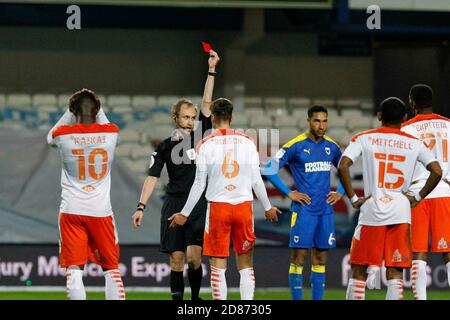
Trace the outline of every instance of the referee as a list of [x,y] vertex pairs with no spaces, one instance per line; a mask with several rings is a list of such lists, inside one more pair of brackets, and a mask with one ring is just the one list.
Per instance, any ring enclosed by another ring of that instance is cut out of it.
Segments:
[[215,67],[220,59],[216,52],[211,49],[208,61],[209,69],[204,91],[199,119],[201,122],[198,129],[194,131],[194,124],[197,113],[197,108],[191,101],[184,99],[177,101],[172,108],[172,117],[176,125],[176,129],[169,138],[165,139],[157,148],[151,158],[148,174],[143,186],[138,207],[131,219],[135,228],[140,226],[144,216],[144,210],[152,193],[165,163],[166,164],[169,177],[169,181],[166,192],[167,196],[163,205],[161,214],[160,245],[160,251],[169,254],[171,271],[170,280],[172,300],[183,300],[184,290],[183,272],[186,258],[188,265],[188,277],[191,290],[191,300],[199,300],[199,294],[203,273],[201,263],[202,249],[207,203],[203,194],[186,224],[177,228],[169,228],[170,222],[168,218],[175,213],[180,212],[186,202],[195,177],[196,170],[195,157],[195,146],[203,137],[204,133],[212,128],[210,108],[214,86]]

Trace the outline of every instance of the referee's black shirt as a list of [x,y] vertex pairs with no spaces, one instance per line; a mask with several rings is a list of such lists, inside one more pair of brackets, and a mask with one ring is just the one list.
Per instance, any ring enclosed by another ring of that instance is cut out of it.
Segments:
[[[196,168],[195,159],[195,148],[197,144],[203,137],[204,133],[208,130],[212,129],[211,117],[205,117],[200,110],[199,120],[201,121],[196,130],[191,132],[190,136],[180,140],[174,141],[171,136],[160,143],[152,155],[148,172],[149,176],[159,177],[164,166],[166,163],[169,179],[166,192],[170,195],[179,197],[183,196],[187,197],[195,179]],[[181,142],[183,145],[178,146]],[[175,155],[172,157],[172,152]],[[171,151],[175,148],[174,152]],[[201,129],[201,135],[199,131]]]

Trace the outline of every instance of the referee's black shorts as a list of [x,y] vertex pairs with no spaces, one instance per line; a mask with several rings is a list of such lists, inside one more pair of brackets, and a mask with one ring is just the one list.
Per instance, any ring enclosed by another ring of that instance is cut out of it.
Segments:
[[171,221],[167,220],[170,216],[181,211],[187,200],[187,196],[175,197],[177,196],[168,195],[163,205],[161,214],[160,245],[160,252],[170,253],[176,251],[185,251],[186,247],[192,245],[203,246],[203,238],[207,206],[207,202],[203,194],[202,196],[194,208],[186,222],[183,226],[178,226],[174,228],[169,228]]

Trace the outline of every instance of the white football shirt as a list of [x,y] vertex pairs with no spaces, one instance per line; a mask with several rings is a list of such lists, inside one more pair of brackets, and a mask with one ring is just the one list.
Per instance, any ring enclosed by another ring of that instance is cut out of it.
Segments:
[[53,142],[59,149],[61,158],[63,163],[62,167],[61,182],[62,189],[60,211],[64,213],[100,217],[109,216],[113,214],[110,200],[110,191],[111,179],[110,172],[116,146],[118,141],[119,131],[118,127],[113,124],[101,124],[95,123],[89,126],[78,123],[73,125],[64,125],[57,128],[52,132]]
[[226,130],[217,130],[216,133],[209,136],[204,139],[198,144],[197,149],[198,156],[197,161],[197,170],[203,172],[207,172],[208,181],[206,195],[206,200],[214,202],[223,202],[233,204],[238,204],[247,201],[253,201],[253,195],[252,187],[254,178],[252,176],[255,169],[259,171],[259,156],[255,144],[251,138],[233,129]]
[[[423,141],[432,152],[438,161],[443,171],[443,178],[450,182],[450,164],[449,160],[450,154],[449,150],[450,142],[450,120],[437,114],[419,114],[403,124],[401,130]],[[425,184],[430,173],[421,163],[417,163],[415,169],[410,191],[417,194]],[[450,185],[444,181],[442,179],[436,187],[426,198],[428,199],[435,198],[450,197]]]
[[418,160],[426,167],[429,163],[436,161],[432,152],[418,139],[398,129],[385,127],[361,132],[355,136],[343,154],[354,162],[362,153],[364,190],[365,196],[371,196],[360,208],[359,224],[377,226],[404,223],[411,223],[411,213],[409,199],[402,193],[407,191],[411,183],[415,164]]

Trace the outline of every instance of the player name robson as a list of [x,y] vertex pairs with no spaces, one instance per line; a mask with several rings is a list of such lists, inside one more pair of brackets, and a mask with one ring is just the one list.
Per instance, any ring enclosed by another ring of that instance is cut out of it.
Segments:
[[392,139],[374,138],[372,140],[372,145],[383,146],[384,146],[401,149],[413,150],[413,145],[410,143],[404,141]]
[[100,136],[84,136],[78,137],[72,136],[71,138],[76,145],[90,145],[106,143],[106,136],[102,135]]

